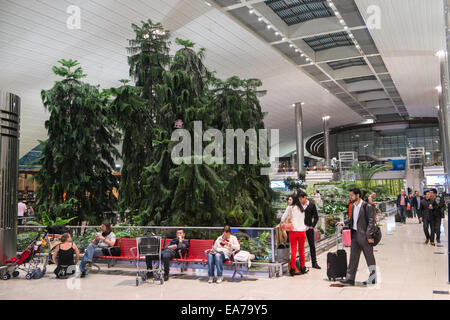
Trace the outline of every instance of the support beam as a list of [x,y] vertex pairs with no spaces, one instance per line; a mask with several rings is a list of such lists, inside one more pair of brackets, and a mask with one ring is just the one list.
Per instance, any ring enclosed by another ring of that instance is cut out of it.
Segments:
[[322,117],[323,121],[324,143],[325,165],[327,169],[330,167],[330,156],[329,137],[330,132],[329,129],[329,116]]
[[303,103],[299,102],[295,104],[295,112],[296,134],[296,139],[297,161],[297,170],[298,178],[302,180],[304,173],[305,175],[304,160],[304,152],[303,129],[302,108],[302,104]]

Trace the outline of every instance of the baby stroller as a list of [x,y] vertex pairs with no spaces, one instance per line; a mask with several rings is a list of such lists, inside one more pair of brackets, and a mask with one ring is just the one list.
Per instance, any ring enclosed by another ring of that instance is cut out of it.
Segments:
[[5,266],[0,269],[0,273],[2,280],[8,280],[12,277],[18,277],[19,273],[19,270],[25,271],[27,280],[34,279],[40,279],[45,275],[46,271],[47,260],[46,258],[42,270],[39,266],[40,264],[40,260],[37,256],[41,248],[46,246],[46,241],[47,231],[45,231],[43,237],[39,234],[28,247],[26,250],[21,253],[19,257],[14,257],[7,261]]

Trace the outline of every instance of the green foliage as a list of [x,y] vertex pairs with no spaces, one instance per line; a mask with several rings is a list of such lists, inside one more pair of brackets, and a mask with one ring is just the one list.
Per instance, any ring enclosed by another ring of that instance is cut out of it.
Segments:
[[38,235],[38,233],[36,232],[28,232],[26,233],[21,233],[17,235],[17,250],[18,252],[22,252],[26,249],[27,249],[30,244],[35,240]]
[[115,199],[111,192],[115,184],[115,179],[111,173],[114,166],[114,157],[118,155],[114,145],[118,143],[117,134],[112,128],[106,113],[107,95],[94,86],[80,81],[84,75],[77,61],[69,60],[59,60],[62,66],[53,68],[54,73],[65,78],[61,81],[56,81],[53,87],[49,90],[42,90],[41,95],[44,106],[50,113],[49,119],[44,123],[48,133],[48,140],[41,143],[42,155],[39,161],[41,169],[36,176],[39,187],[37,191],[37,197],[39,205],[39,212],[45,212],[49,220],[73,218],[78,224],[82,221],[99,222],[99,213],[115,209]]
[[68,219],[63,219],[58,215],[68,207],[72,207],[74,202],[76,202],[76,199],[71,198],[67,203],[63,203],[56,206],[56,214],[57,216],[55,220],[51,219],[51,218],[46,212],[42,212],[40,215],[40,220],[36,221],[29,221],[28,220],[27,225],[43,226],[47,227],[49,226],[60,225],[66,225],[76,218],[77,217],[73,217]]
[[326,214],[334,214],[342,212],[346,210],[346,205],[340,202],[325,202],[325,204],[324,205],[320,207],[320,212]]
[[304,180],[304,178],[300,180],[293,179],[289,177],[285,179],[284,182],[287,187],[289,191],[294,192],[305,191],[307,186]]
[[270,234],[267,230],[258,237],[245,239],[240,239],[240,249],[247,251],[255,255],[256,260],[269,260],[270,256],[271,247]]
[[386,166],[380,164],[376,165],[372,165],[368,162],[362,162],[357,164],[350,169],[351,172],[355,172],[358,175],[359,179],[362,183],[362,185],[363,189],[367,190],[369,186],[370,181],[375,174],[386,170]]

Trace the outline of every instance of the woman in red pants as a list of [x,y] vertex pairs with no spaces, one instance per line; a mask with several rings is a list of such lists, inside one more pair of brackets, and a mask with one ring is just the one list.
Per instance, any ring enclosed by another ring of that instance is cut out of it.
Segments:
[[[306,193],[300,191],[294,198],[293,205],[288,207],[282,217],[280,222],[284,223],[286,219],[291,219],[292,223],[292,229],[289,233],[289,239],[291,251],[291,264],[290,273],[292,277],[296,274],[304,274],[308,272],[308,270],[305,266],[305,246],[306,232],[307,228],[304,222],[305,218],[304,208],[300,201],[300,199],[306,198]],[[296,263],[297,247],[299,252],[301,266],[300,273],[295,273],[296,267]]]

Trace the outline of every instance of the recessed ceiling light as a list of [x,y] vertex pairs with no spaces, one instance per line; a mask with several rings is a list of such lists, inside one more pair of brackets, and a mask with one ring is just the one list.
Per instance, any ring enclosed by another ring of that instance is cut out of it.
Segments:
[[306,104],[303,102],[301,102],[301,106],[304,106]]
[[264,19],[261,17],[259,17],[258,20],[260,22]]
[[305,57],[305,53],[304,55],[302,52],[301,57]]
[[211,7],[212,6],[211,3],[210,3],[206,1],[205,0],[205,4],[206,4]]
[[277,31],[276,33],[275,31],[275,35],[279,36],[277,35],[281,34]]
[[250,9],[249,12],[249,14],[253,14],[254,13],[254,9]]
[[295,46],[292,44],[290,44],[289,47],[293,48]]
[[340,19],[339,21],[343,26],[345,23],[346,22],[342,19]]
[[440,106],[438,104],[435,108],[439,110],[440,108]]
[[267,28],[270,29],[273,27],[271,25],[267,25]]
[[308,64],[313,65],[313,62],[312,61]]
[[295,49],[296,52],[300,52],[300,50],[299,49]]
[[445,56],[446,52],[444,50],[440,50],[436,52],[435,55],[436,56],[441,57]]
[[344,29],[346,31],[349,29],[348,26],[345,26]]
[[324,120],[329,120],[330,118],[330,116],[325,116],[321,118]]
[[282,41],[286,41],[287,39],[288,38],[284,37],[283,36]]

